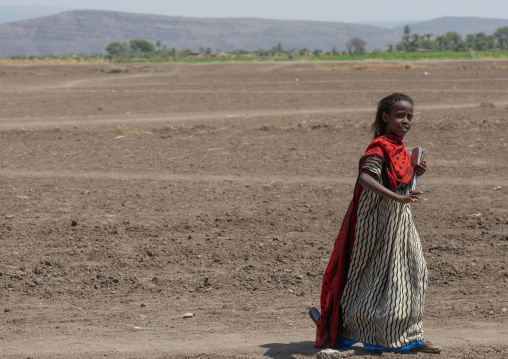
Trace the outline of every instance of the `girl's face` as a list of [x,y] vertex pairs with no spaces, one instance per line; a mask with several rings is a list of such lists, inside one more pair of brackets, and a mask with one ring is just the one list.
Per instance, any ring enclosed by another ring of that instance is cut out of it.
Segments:
[[404,137],[410,129],[413,117],[413,106],[410,102],[402,100],[394,103],[390,110],[390,113],[384,112],[382,116],[383,121],[386,123],[386,126],[384,135],[394,135]]

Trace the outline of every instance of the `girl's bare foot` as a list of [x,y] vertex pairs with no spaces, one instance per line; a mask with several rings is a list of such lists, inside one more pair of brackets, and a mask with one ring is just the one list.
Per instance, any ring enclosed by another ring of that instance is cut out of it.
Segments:
[[422,345],[413,349],[415,351],[423,352],[424,353],[428,353],[439,354],[442,350],[443,348],[438,345],[431,343],[433,342],[425,341]]

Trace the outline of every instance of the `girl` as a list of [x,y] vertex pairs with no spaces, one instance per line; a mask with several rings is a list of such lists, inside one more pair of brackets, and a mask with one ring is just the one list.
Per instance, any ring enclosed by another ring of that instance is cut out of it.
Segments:
[[339,232],[330,261],[324,275],[321,298],[321,316],[316,308],[311,308],[310,313],[317,326],[316,346],[321,347],[326,344],[334,348],[347,348],[357,342],[362,342],[367,350],[400,352],[417,351],[439,353],[442,348],[424,340],[422,325],[423,308],[428,275],[419,238],[413,223],[409,203],[418,202],[422,192],[409,192],[415,174],[422,176],[427,169],[425,161],[412,167],[410,159],[402,140],[411,128],[413,116],[413,100],[407,95],[395,93],[379,101],[376,118],[372,126],[374,139],[359,162],[359,175],[352,200]]

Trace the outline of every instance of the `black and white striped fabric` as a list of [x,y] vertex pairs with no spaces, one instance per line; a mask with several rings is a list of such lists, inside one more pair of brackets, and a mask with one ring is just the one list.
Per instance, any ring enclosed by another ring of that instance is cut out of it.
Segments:
[[[354,245],[346,284],[341,300],[341,304],[343,319],[344,337],[359,342],[391,348],[399,348],[419,340],[423,340],[422,320],[428,275],[420,241],[412,219],[411,210],[409,204],[401,204],[378,195],[363,188],[359,201]],[[372,172],[381,184],[381,160],[368,157],[363,168]]]

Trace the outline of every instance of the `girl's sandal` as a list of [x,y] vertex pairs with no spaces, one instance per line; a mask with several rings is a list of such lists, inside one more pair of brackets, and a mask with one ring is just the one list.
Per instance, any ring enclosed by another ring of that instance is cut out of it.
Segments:
[[316,324],[320,316],[320,313],[318,309],[314,307],[311,307],[309,311],[309,314],[314,323]]
[[439,354],[442,350],[443,348],[428,341],[427,341],[422,344],[422,345],[417,347],[413,349],[413,351],[418,352],[428,353],[435,354]]

